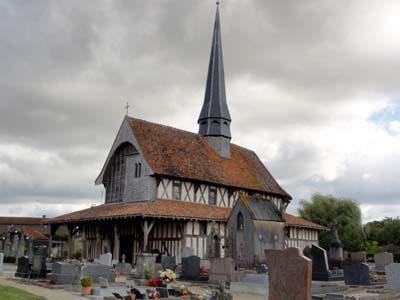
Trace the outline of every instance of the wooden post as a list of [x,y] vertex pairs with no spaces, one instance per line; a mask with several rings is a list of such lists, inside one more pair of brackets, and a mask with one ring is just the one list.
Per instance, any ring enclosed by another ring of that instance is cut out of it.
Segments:
[[68,258],[71,259],[74,251],[74,243],[73,239],[74,227],[73,225],[67,225],[68,237]]
[[116,225],[115,223],[113,228],[114,230],[114,243],[113,254],[113,258],[115,261],[119,262],[120,248],[120,241],[118,229],[117,223]]
[[154,221],[153,221],[149,224],[147,220],[148,219],[144,219],[144,220],[141,225],[143,232],[144,236],[143,241],[143,252],[146,253],[148,244],[148,238],[149,234],[151,231],[154,225]]
[[88,243],[86,237],[86,230],[85,225],[82,224],[81,227],[83,247],[82,252],[82,259],[84,259],[86,260],[88,256]]
[[96,226],[96,233],[95,250],[95,258],[99,258],[102,253],[101,244],[100,235],[100,231],[99,226]]

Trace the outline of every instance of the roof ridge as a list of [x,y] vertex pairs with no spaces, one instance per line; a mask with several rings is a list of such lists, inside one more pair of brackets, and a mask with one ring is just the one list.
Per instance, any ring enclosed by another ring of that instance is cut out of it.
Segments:
[[[183,129],[171,126],[172,125],[167,125],[155,122],[129,116],[128,115],[128,119],[130,119],[134,121],[138,121],[140,122],[147,123],[165,128],[170,129],[177,131],[183,132],[185,133],[194,135],[200,139],[206,141],[205,137],[201,135],[198,133]],[[234,146],[241,149],[251,152],[256,153],[254,150],[247,148],[238,144],[234,143],[231,142],[231,146]]]

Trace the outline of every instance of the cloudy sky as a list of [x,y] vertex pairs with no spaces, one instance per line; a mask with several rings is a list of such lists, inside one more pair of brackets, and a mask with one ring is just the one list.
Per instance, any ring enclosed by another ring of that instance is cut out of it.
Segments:
[[[102,189],[93,185],[125,113],[124,107],[127,100],[131,104],[130,115],[192,131],[197,131],[197,119],[203,100],[215,10],[215,1],[32,1],[0,1],[0,215],[56,215],[102,202]],[[360,204],[366,221],[399,216],[400,204],[400,1],[242,1],[225,0],[221,5],[221,21],[228,106],[231,110],[233,142],[254,149],[280,183],[294,198],[289,210],[295,213],[300,199],[309,199],[312,193],[319,192],[354,199]]]

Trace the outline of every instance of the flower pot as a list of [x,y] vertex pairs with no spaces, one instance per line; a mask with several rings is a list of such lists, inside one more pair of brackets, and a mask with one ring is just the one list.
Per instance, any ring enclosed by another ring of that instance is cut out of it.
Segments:
[[92,290],[92,287],[82,287],[82,294],[83,296],[90,295]]

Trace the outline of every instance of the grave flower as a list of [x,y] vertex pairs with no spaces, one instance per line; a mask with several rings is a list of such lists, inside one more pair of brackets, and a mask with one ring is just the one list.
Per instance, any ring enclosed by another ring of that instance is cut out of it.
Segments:
[[176,278],[176,273],[169,269],[165,269],[167,270],[160,272],[160,278],[164,283],[166,286],[169,283],[174,282]]

